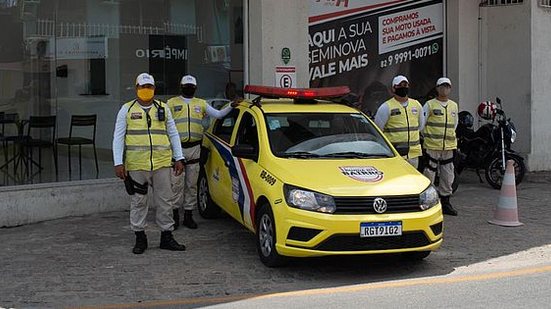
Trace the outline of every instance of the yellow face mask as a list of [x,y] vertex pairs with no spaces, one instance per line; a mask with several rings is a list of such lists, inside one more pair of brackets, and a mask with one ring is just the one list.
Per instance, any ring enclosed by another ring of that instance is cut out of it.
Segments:
[[151,100],[154,96],[154,89],[148,88],[137,89],[137,97],[141,100],[147,102]]

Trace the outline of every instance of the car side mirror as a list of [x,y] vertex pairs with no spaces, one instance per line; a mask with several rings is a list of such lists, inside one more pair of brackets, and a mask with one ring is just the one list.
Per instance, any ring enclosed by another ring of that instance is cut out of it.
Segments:
[[405,145],[407,146],[394,146],[396,150],[400,156],[404,156],[408,155],[410,146]]
[[501,99],[498,97],[496,97],[496,102],[499,104],[501,104]]
[[235,157],[253,160],[256,161],[258,160],[258,154],[256,150],[252,145],[248,144],[239,144],[232,147],[232,155]]

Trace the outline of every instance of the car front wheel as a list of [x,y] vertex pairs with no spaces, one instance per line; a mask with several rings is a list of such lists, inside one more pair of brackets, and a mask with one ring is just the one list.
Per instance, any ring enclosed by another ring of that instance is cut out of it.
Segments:
[[272,211],[269,205],[263,205],[258,212],[256,233],[257,239],[257,249],[261,262],[269,267],[275,267],[282,266],[286,261],[285,257],[278,254],[276,248],[276,226]]

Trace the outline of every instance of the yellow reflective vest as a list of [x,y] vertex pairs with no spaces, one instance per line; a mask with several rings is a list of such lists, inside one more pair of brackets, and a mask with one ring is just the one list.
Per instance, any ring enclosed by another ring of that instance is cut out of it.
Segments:
[[167,103],[171,110],[177,129],[179,133],[181,142],[194,142],[202,140],[204,128],[202,124],[202,121],[206,113],[206,101],[198,98],[192,98],[190,102],[187,104],[181,96],[169,99]]
[[168,106],[164,103],[155,101],[149,110],[144,110],[136,100],[125,103],[129,108],[126,118],[125,153],[125,168],[130,171],[135,171],[139,170],[146,171],[152,171],[171,166],[172,156],[172,150],[171,145],[167,131],[166,120],[166,112],[164,121],[158,120],[158,110],[161,106],[167,110]]
[[458,113],[458,107],[457,103],[449,99],[445,108],[437,99],[432,99],[426,103],[428,106],[428,113],[426,116],[426,125],[423,132],[424,140],[423,145],[425,149],[436,150],[452,150],[457,148],[457,141],[455,131],[455,125],[457,121]]
[[389,110],[389,117],[383,131],[392,144],[396,146],[409,146],[409,154],[404,158],[411,159],[421,156],[422,152],[420,142],[419,125],[419,113],[423,112],[421,104],[416,100],[410,98],[407,107],[404,108],[401,103],[394,98],[392,98],[385,102],[388,106]]

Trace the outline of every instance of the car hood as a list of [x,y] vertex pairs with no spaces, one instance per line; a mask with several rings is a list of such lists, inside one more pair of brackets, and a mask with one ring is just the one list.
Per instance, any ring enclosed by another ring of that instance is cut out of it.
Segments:
[[430,185],[430,181],[409,164],[406,160],[396,156],[396,158],[367,159],[278,159],[270,162],[270,169],[265,169],[284,183],[311,190],[335,196],[377,196],[400,195],[419,194]]

